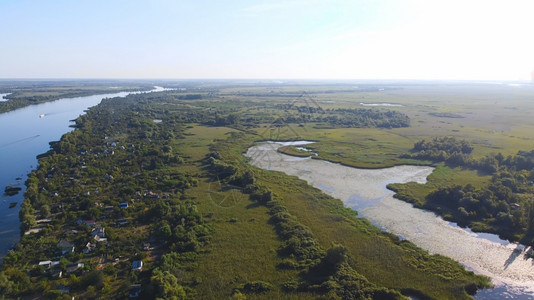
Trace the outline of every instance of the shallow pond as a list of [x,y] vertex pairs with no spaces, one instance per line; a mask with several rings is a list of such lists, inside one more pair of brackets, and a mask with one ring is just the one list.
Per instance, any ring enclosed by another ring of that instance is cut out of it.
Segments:
[[[251,157],[251,164],[266,169],[281,171],[290,175],[295,175],[328,194],[342,200],[346,205],[358,211],[360,217],[364,217],[382,229],[407,239],[431,253],[440,254],[453,258],[475,272],[491,277],[497,288],[480,291],[474,298],[481,299],[534,299],[534,267],[532,259],[525,259],[526,249],[521,245],[508,243],[491,234],[477,234],[445,221],[433,213],[412,207],[412,205],[394,198],[393,192],[386,189],[388,183],[403,183],[413,181],[425,184],[426,177],[432,173],[433,168],[422,166],[400,166],[374,170],[354,168],[311,158],[297,158],[277,152],[278,147],[289,143],[264,142],[248,149],[246,156]],[[311,142],[293,142],[293,145],[309,144]]]

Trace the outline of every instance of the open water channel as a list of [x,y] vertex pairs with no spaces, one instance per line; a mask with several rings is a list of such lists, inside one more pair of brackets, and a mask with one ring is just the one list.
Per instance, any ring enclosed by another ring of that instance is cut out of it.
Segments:
[[[394,198],[394,193],[386,189],[388,183],[403,183],[413,181],[425,184],[426,177],[432,173],[433,168],[422,166],[400,166],[375,170],[353,168],[317,159],[295,157],[279,153],[277,149],[289,143],[276,142],[265,142],[249,148],[246,156],[251,157],[251,164],[264,169],[280,171],[290,175],[295,175],[332,196],[342,200],[346,205],[358,211],[360,217],[364,217],[382,229],[407,239],[431,253],[444,255],[453,258],[475,272],[492,278],[495,288],[479,291],[475,297],[477,299],[534,299],[534,261],[525,257],[527,249],[522,245],[510,243],[492,234],[479,234],[459,227],[452,223],[445,221],[433,213],[415,208],[410,204]],[[288,142],[292,145],[305,145],[313,142]]]
[[[120,92],[114,93],[72,98],[65,98],[50,102],[29,106],[12,111],[0,114],[0,262],[6,254],[20,239],[20,223],[18,214],[25,189],[24,183],[29,172],[37,167],[37,161],[36,156],[49,150],[49,142],[59,140],[63,134],[73,130],[69,125],[74,124],[70,121],[75,119],[87,109],[100,103],[103,98],[123,97],[127,95],[140,92]],[[8,196],[3,193],[6,186],[19,187],[23,189],[16,195]],[[161,87],[156,87],[151,92],[167,90]]]
[[[374,170],[357,169],[310,158],[298,158],[278,153],[277,149],[284,143],[267,142],[256,145],[248,150],[247,155],[252,158],[251,163],[262,168],[280,171],[303,179],[327,193],[344,201],[345,205],[358,210],[360,216],[364,217],[383,229],[407,239],[432,253],[437,253],[451,257],[478,273],[483,274],[492,278],[497,288],[480,291],[475,297],[479,299],[534,299],[534,264],[532,260],[523,258],[526,250],[522,245],[514,244],[501,240],[495,235],[474,233],[443,220],[432,213],[414,208],[409,204],[393,198],[393,193],[385,188],[388,183],[413,181],[424,183],[433,169],[429,167],[405,166]],[[7,185],[22,188],[21,192],[15,196],[0,195],[0,260],[18,242],[20,238],[18,213],[25,189],[24,183],[29,172],[37,167],[36,156],[49,150],[49,142],[59,140],[62,135],[72,130],[70,121],[76,118],[88,108],[98,104],[103,98],[124,97],[132,92],[116,93],[63,99],[31,106],[0,114],[0,194]],[[155,92],[166,90],[157,86]],[[304,145],[310,142],[292,143]],[[10,203],[17,203],[14,207],[10,208]]]

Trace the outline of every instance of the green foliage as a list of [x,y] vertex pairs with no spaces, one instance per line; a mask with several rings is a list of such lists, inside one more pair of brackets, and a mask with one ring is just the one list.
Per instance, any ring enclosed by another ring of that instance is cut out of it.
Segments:
[[[279,249],[279,253],[283,256],[294,257],[304,266],[308,265],[320,258],[323,254],[318,244],[310,230],[304,225],[298,222],[295,217],[290,214],[286,208],[282,205],[280,200],[271,200],[265,204],[270,208],[271,222],[273,223],[278,234],[284,241],[284,245]],[[265,195],[273,195],[269,190],[261,196],[262,201]]]
[[355,127],[357,128],[364,127],[391,128],[410,127],[410,120],[408,116],[400,112],[388,110],[384,111],[369,109],[357,109],[339,108],[337,109],[327,109],[324,118],[320,121],[331,123],[329,124],[345,127]]
[[26,292],[30,287],[30,280],[27,274],[23,271],[19,269],[13,268],[6,268],[2,271],[0,271],[0,294],[8,296],[13,296]]
[[338,271],[341,266],[341,264],[347,261],[347,250],[344,246],[340,245],[334,245],[326,251],[326,255],[322,258],[321,262],[316,266],[319,272],[323,273],[324,276],[330,276],[334,274]]
[[471,158],[469,156],[473,150],[473,148],[469,142],[465,140],[460,140],[453,137],[434,137],[431,141],[422,140],[415,143],[411,154],[405,154],[401,157],[437,161],[446,161],[452,165],[464,165],[468,164]]
[[[351,134],[349,147],[337,153],[343,158],[359,144],[362,131],[338,129],[342,127],[372,127],[373,136],[390,133],[385,128],[405,128],[410,122],[406,115],[392,111],[345,108],[309,109],[306,113],[300,105],[288,108],[279,106],[280,102],[217,98],[202,88],[197,95],[190,96],[180,92],[133,95],[122,99],[107,99],[76,120],[76,129],[52,145],[53,150],[39,160],[39,168],[30,174],[20,215],[23,229],[35,228],[38,214],[53,218],[48,227],[40,233],[23,236],[17,248],[5,258],[0,277],[0,286],[17,298],[24,293],[23,285],[31,291],[50,291],[50,296],[57,296],[57,283],[69,284],[73,296],[81,298],[123,298],[130,284],[143,284],[143,295],[172,299],[194,298],[295,297],[307,299],[320,297],[354,299],[362,298],[397,299],[401,290],[414,289],[424,296],[462,298],[465,283],[483,281],[479,277],[463,273],[461,267],[428,256],[422,264],[425,271],[404,262],[423,250],[394,239],[356,216],[356,212],[293,177],[248,167],[242,154],[258,136],[252,131],[263,130],[262,126],[322,122],[312,125],[335,127],[334,135]],[[41,260],[60,260],[60,270],[70,262],[83,262],[85,271],[62,279],[54,277],[55,270],[34,267]],[[88,253],[81,252],[90,240],[93,227],[76,222],[90,219],[106,229],[107,243],[100,243]],[[57,253],[57,242],[65,237],[75,245],[75,252],[62,257]],[[502,185],[514,191],[525,188],[517,183],[520,175],[502,179]],[[236,196],[231,206],[221,205],[211,198],[217,192],[224,196]],[[440,266],[449,266],[448,282],[443,282],[431,267],[441,270]],[[143,258],[143,272],[131,271],[131,261]],[[340,144],[323,143],[334,153]],[[211,194],[215,182],[225,186]],[[9,274],[10,268],[21,270],[19,274]],[[314,129],[317,135],[326,136],[327,132]],[[405,278],[395,278],[394,272],[405,274]],[[121,208],[119,203],[127,203],[129,208]],[[388,151],[396,151],[401,148],[390,147]],[[375,152],[381,145],[367,150]],[[215,127],[224,124],[233,128]],[[242,193],[249,193],[251,201]]]
[[502,169],[507,170],[512,170],[517,171],[526,170],[531,171],[534,167],[534,150],[530,151],[519,151],[516,155],[505,157],[500,153],[496,154],[489,154],[475,160],[470,154],[474,150],[469,142],[465,140],[459,140],[453,137],[435,137],[430,141],[421,140],[415,143],[411,154],[404,154],[400,157],[435,161],[436,162],[445,162],[451,166],[458,166],[480,170],[492,174]]
[[391,185],[387,187],[397,192],[395,197],[413,203],[418,206],[433,210],[439,213],[447,219],[456,222],[462,226],[468,226],[475,230],[479,230],[498,234],[505,238],[531,245],[534,241],[534,227],[531,221],[534,215],[531,213],[532,201],[527,195],[534,193],[534,187],[532,183],[534,179],[534,152],[519,151],[516,155],[505,158],[502,154],[489,154],[477,160],[464,155],[473,149],[464,141],[459,141],[453,138],[434,138],[431,142],[419,141],[413,148],[421,151],[415,154],[418,158],[431,159],[439,161],[445,160],[449,164],[454,165],[458,164],[464,167],[477,169],[492,174],[491,181],[484,186],[476,188],[472,184],[460,185],[450,185],[440,186],[424,195],[415,195],[410,183],[403,185]]
[[369,127],[384,128],[397,128],[410,126],[410,118],[406,115],[397,111],[357,108],[332,108],[323,109],[320,107],[315,107],[310,105],[304,106],[299,106],[290,104],[278,105],[277,108],[283,109],[288,115],[282,120],[286,123],[295,123],[299,124],[306,123],[326,123],[336,127],[361,128]]
[[1,273],[0,271],[0,294],[5,295],[10,295],[15,294],[16,290],[15,283],[12,281],[10,279],[6,273],[2,271]]
[[[107,82],[99,84],[95,82],[91,84],[74,82],[63,82],[59,83],[55,82],[27,83],[18,83],[16,88],[10,88],[11,94],[7,96],[8,101],[0,101],[0,113],[6,112],[27,106],[56,100],[62,98],[71,98],[99,94],[114,93],[124,91],[149,90],[154,87],[147,85],[145,86],[124,84],[120,82]],[[122,86],[118,89],[110,89],[109,85],[117,85]]]
[[444,151],[449,155],[455,152],[465,154],[469,154],[473,151],[473,147],[465,140],[459,140],[453,137],[436,137],[428,142],[424,140],[415,143],[414,148],[415,151],[426,151],[433,150]]
[[245,283],[241,289],[241,292],[247,294],[259,294],[268,292],[274,289],[273,285],[267,282],[261,281],[252,281],[254,282]]
[[174,275],[167,271],[163,271],[155,269],[151,278],[151,282],[155,289],[156,293],[156,298],[177,300],[186,299],[186,294],[183,288],[179,283],[177,278]]
[[450,219],[457,222],[461,225],[496,233],[515,241],[519,237],[526,237],[520,241],[530,245],[533,241],[528,239],[534,235],[533,212],[532,208],[534,204],[531,199],[522,196],[525,192],[532,193],[532,187],[529,180],[521,182],[516,181],[512,175],[518,172],[506,172],[502,171],[494,175],[490,184],[480,189],[476,189],[471,185],[442,187],[427,195],[425,207],[432,209],[440,208],[441,213],[450,213]]
[[104,278],[105,276],[102,272],[98,271],[92,271],[82,276],[79,281],[79,285],[76,287],[82,290],[86,290],[89,286],[93,286],[96,290],[100,290],[103,286],[104,282]]

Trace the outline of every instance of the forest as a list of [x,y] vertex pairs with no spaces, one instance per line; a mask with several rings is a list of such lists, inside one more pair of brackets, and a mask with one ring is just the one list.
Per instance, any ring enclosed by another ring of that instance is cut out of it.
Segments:
[[106,99],[76,120],[75,129],[52,144],[52,150],[39,158],[39,167],[28,176],[25,198],[20,210],[22,240],[5,258],[0,273],[0,293],[8,298],[42,296],[53,299],[115,299],[139,295],[143,298],[170,299],[221,298],[252,299],[293,298],[370,299],[404,299],[408,296],[432,299],[469,299],[477,290],[491,285],[489,279],[466,270],[461,264],[440,255],[432,255],[409,242],[382,231],[357,215],[356,211],[296,178],[250,166],[243,154],[254,142],[266,139],[259,133],[278,124],[293,124],[310,130],[368,128],[404,128],[410,124],[408,115],[386,109],[329,109],[307,112],[304,118],[292,118],[299,109],[254,100],[219,96],[209,92],[189,96],[182,91],[133,95],[123,98]]
[[137,83],[106,80],[94,80],[90,82],[78,81],[50,81],[44,80],[24,81],[26,82],[5,80],[0,82],[0,93],[7,93],[5,97],[6,101],[0,101],[0,114],[5,112],[24,107],[56,100],[62,98],[69,98],[93,95],[98,94],[106,94],[115,93],[123,91],[146,91],[152,89],[152,86],[142,83]]
[[440,187],[426,195],[423,201],[411,198],[399,185],[389,185],[397,193],[396,197],[410,202],[414,202],[419,206],[438,212],[446,219],[454,221],[463,226],[467,226],[477,231],[496,233],[505,238],[514,241],[519,241],[527,245],[534,245],[534,204],[532,196],[534,192],[534,151],[520,151],[516,154],[505,156],[501,153],[492,153],[479,158],[473,158],[471,154],[473,147],[468,141],[457,139],[453,137],[436,137],[429,141],[422,140],[415,143],[411,153],[403,155],[407,157],[428,160],[438,163],[444,163],[450,166],[476,170],[492,177],[487,184],[478,188],[470,184],[446,186]]

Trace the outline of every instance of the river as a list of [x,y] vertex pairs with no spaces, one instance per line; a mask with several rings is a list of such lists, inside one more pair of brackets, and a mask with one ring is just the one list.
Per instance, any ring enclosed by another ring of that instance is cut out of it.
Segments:
[[[464,229],[444,220],[430,212],[415,208],[412,205],[394,198],[394,193],[386,189],[386,185],[393,182],[402,183],[413,181],[424,184],[434,168],[421,166],[400,166],[375,170],[353,168],[321,160],[308,158],[298,158],[280,153],[276,150],[285,143],[264,142],[250,148],[245,155],[251,158],[251,164],[261,168],[280,171],[290,175],[295,175],[332,196],[341,199],[346,205],[358,211],[360,217],[364,217],[382,229],[407,239],[431,253],[444,255],[453,258],[475,272],[492,278],[495,288],[483,290],[477,293],[475,299],[534,299],[534,263],[532,259],[525,259],[526,250],[524,246],[505,241],[492,234],[480,234]],[[292,145],[304,145],[312,142],[292,142]]]
[[[49,150],[49,142],[59,140],[63,134],[73,130],[69,125],[74,124],[70,121],[75,119],[87,109],[100,103],[103,98],[124,97],[130,94],[143,93],[141,92],[120,92],[114,93],[72,98],[65,98],[50,102],[29,106],[12,111],[0,114],[0,219],[0,262],[8,251],[19,241],[20,235],[18,214],[25,189],[24,183],[29,172],[37,167],[37,161],[36,156]],[[4,188],[9,185],[23,189],[16,195],[10,196],[4,195]],[[169,90],[161,87],[155,87],[151,92]],[[9,207],[13,203],[15,207]]]

